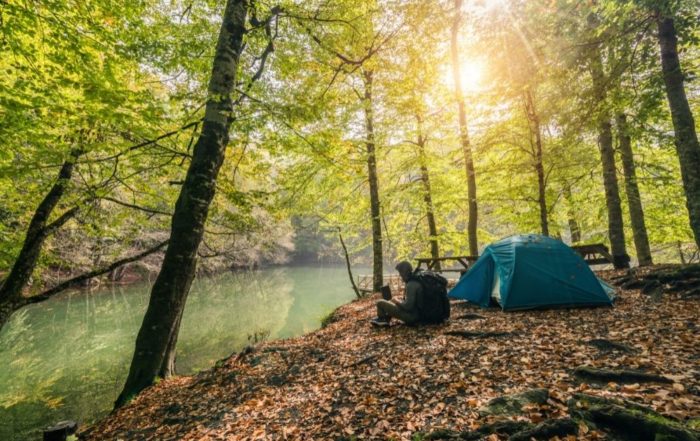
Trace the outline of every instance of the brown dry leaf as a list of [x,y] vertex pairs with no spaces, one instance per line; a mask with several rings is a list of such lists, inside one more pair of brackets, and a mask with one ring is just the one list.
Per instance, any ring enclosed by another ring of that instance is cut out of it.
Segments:
[[[699,325],[700,302],[664,296],[659,303],[649,302],[647,297],[637,291],[623,291],[621,302],[611,309],[528,311],[514,314],[491,310],[478,311],[486,320],[473,321],[453,320],[446,325],[415,328],[396,326],[376,331],[366,324],[375,311],[371,297],[343,306],[336,312],[337,321],[323,329],[301,337],[263,343],[253,354],[231,358],[221,366],[191,377],[179,377],[163,381],[145,391],[129,405],[95,425],[87,440],[128,439],[132,433],[145,433],[144,441],[171,439],[187,441],[214,439],[331,439],[353,435],[359,439],[382,440],[394,433],[395,439],[410,440],[412,432],[442,426],[459,431],[475,429],[492,420],[477,413],[476,409],[493,398],[537,387],[548,387],[551,396],[546,406],[531,406],[521,419],[539,420],[567,416],[566,400],[577,390],[606,397],[631,399],[674,418],[700,414],[700,400],[694,391],[700,390],[700,378],[695,373],[700,349],[678,335],[690,336]],[[601,389],[578,383],[570,376],[571,369],[582,364],[603,368],[636,366],[674,379],[673,386],[610,385]],[[607,338],[647,351],[622,357],[616,353],[604,353],[584,343],[593,338]],[[514,338],[462,338],[444,335],[447,330],[501,330],[518,331]],[[579,437],[588,440],[604,439],[604,435],[581,424]],[[273,376],[285,379],[281,384],[272,386],[268,380]],[[461,305],[454,305],[453,314],[459,316]]]

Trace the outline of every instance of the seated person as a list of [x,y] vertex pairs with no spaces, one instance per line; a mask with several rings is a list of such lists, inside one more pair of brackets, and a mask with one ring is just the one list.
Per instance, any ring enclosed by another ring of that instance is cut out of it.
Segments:
[[416,280],[411,279],[413,272],[412,265],[407,261],[402,261],[395,267],[405,284],[405,298],[403,302],[393,299],[389,301],[385,300],[380,300],[376,302],[377,310],[377,317],[370,322],[376,326],[389,326],[392,318],[395,318],[409,325],[415,324],[419,321],[420,317],[418,309],[417,300],[422,293],[422,284]]

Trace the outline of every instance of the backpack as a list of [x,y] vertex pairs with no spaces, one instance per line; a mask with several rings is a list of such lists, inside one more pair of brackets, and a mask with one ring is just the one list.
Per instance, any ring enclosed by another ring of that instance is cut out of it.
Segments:
[[450,317],[450,304],[447,295],[447,280],[441,275],[431,271],[418,271],[412,275],[410,279],[420,283],[422,287],[422,293],[417,299],[417,303],[418,311],[421,323],[432,324],[442,323]]

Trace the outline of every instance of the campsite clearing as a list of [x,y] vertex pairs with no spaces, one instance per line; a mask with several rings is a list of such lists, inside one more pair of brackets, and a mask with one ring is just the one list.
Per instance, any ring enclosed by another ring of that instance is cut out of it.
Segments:
[[[503,419],[536,423],[568,417],[567,400],[591,396],[628,400],[653,409],[673,421],[700,415],[700,348],[696,342],[700,328],[700,303],[696,297],[683,300],[679,294],[664,294],[658,301],[638,290],[622,290],[615,307],[504,312],[497,308],[476,310],[464,303],[453,304],[453,318],[448,325],[420,327],[395,326],[380,330],[371,328],[367,322],[375,313],[372,297],[341,306],[325,328],[299,338],[263,343],[254,349],[219,362],[216,367],[192,377],[180,377],[160,382],[122,409],[92,427],[85,436],[90,440],[141,439],[225,440],[252,439],[409,439],[419,432],[430,432],[440,428],[459,431],[470,430]],[[577,380],[573,371],[580,366],[613,370],[634,370],[664,376],[670,383],[590,384]],[[480,412],[492,399],[540,388],[549,390],[546,402],[523,405],[519,415],[507,417]],[[579,424],[578,439],[603,439],[602,432]],[[627,351],[588,343],[598,338],[632,348]],[[448,335],[459,330],[473,332],[471,337]],[[510,332],[505,336],[488,336],[489,332]],[[611,271],[606,278],[622,275]]]

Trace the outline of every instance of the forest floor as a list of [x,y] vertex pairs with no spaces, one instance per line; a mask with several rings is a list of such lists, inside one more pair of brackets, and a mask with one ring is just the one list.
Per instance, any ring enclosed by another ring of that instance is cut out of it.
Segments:
[[[504,313],[497,309],[482,310],[464,303],[453,303],[452,319],[445,325],[414,327],[400,325],[376,329],[367,322],[375,315],[374,296],[339,307],[325,328],[298,338],[263,343],[219,362],[215,367],[194,376],[169,379],[146,390],[129,405],[87,429],[80,437],[87,440],[197,440],[290,439],[342,440],[361,439],[479,439],[457,435],[503,419],[534,424],[570,416],[567,400],[579,393],[626,400],[651,408],[673,421],[687,421],[700,416],[700,296],[673,292],[643,293],[647,286],[621,278],[622,273],[608,272],[601,276],[642,289],[622,289],[614,308],[548,310]],[[574,369],[581,367],[625,369],[663,376],[663,382],[621,381],[586,382]],[[545,400],[520,406],[514,415],[495,415],[487,405],[495,398],[536,388],[547,388]],[[577,420],[577,434],[552,439],[606,439],[606,433]],[[490,434],[482,439],[507,439],[506,435]]]

